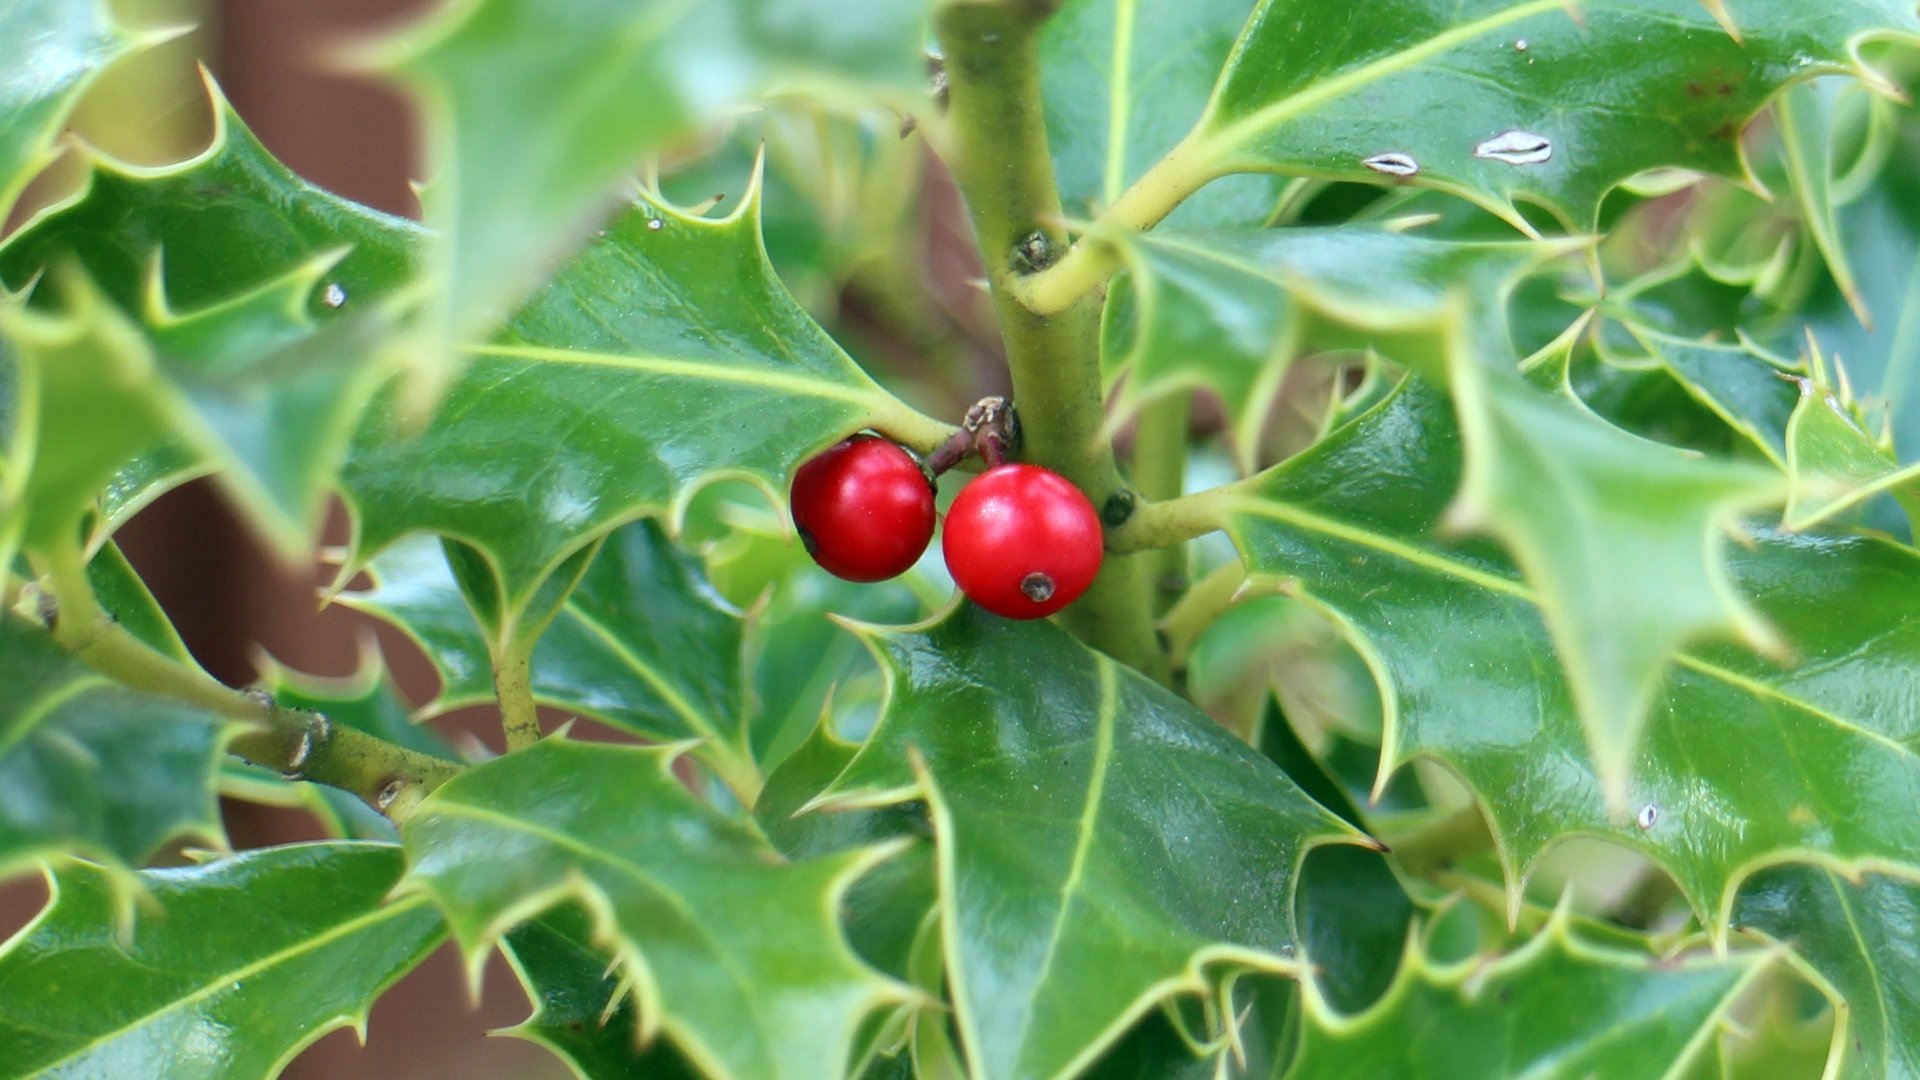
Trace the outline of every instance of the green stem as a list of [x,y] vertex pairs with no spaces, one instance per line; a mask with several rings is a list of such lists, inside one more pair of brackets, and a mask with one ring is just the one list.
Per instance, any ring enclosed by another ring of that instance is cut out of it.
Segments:
[[1108,531],[1106,541],[1107,551],[1125,554],[1175,546],[1222,529],[1226,502],[1232,497],[1229,488],[1216,488],[1208,491],[1164,501],[1139,505],[1123,524]]
[[293,779],[314,781],[345,790],[399,821],[432,790],[461,771],[459,765],[386,742],[315,713],[280,706],[266,693],[229,688],[199,669],[166,656],[148,646],[101,608],[86,574],[85,555],[78,544],[48,553],[43,564],[57,606],[52,630],[56,642],[86,665],[125,686],[183,702],[249,725],[228,744],[229,752]]
[[[1131,473],[1140,496],[1158,503],[1177,498],[1184,493],[1191,397],[1190,391],[1178,391],[1150,403],[1141,410],[1136,427]],[[1164,614],[1187,589],[1187,553],[1183,542],[1162,547],[1143,558],[1155,598],[1154,609],[1156,616]]]
[[493,680],[500,710],[506,748],[510,752],[531,747],[541,739],[542,733],[537,707],[531,684],[531,647],[514,645],[504,649],[494,662]]
[[[1039,84],[1037,32],[1054,5],[1031,1],[996,4],[947,4],[938,15],[938,37],[945,51],[955,158],[949,162],[970,210],[1001,327],[1024,434],[1023,458],[1056,470],[1082,489],[1110,524],[1125,520],[1135,500],[1122,482],[1109,445],[1097,436],[1105,413],[1098,351],[1101,297],[1091,292],[1047,315],[1036,315],[1011,293],[1020,277],[1068,246],[1047,141]],[[1166,679],[1169,669],[1152,630],[1144,567],[1137,560],[1110,558],[1092,588],[1060,617],[1064,625],[1097,648],[1156,677]]]
[[1097,289],[1122,266],[1121,254],[1110,238],[1143,233],[1157,224],[1218,173],[1210,164],[1211,148],[1191,134],[1173,148],[1103,211],[1078,242],[1056,263],[1019,281],[1014,289],[1017,300],[1030,311],[1045,315],[1067,310]]

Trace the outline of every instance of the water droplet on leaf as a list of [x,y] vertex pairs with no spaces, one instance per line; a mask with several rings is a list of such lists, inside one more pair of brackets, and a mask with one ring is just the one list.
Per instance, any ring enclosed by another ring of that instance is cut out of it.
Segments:
[[1636,817],[1636,823],[1641,830],[1646,831],[1651,830],[1658,822],[1660,813],[1658,807],[1652,804],[1647,804],[1641,809]]
[[343,287],[337,282],[327,283],[323,290],[321,298],[323,303],[329,308],[336,309],[343,307],[347,300],[347,294]]

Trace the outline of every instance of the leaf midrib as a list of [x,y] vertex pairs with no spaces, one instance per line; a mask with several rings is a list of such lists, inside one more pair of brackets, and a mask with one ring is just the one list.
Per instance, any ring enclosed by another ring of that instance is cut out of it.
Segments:
[[651,665],[645,662],[633,651],[607,626],[585,612],[570,598],[564,612],[598,638],[669,706],[690,728],[716,741],[724,741],[717,718],[708,716],[696,708]]
[[[1056,960],[1064,934],[1067,917],[1084,882],[1086,864],[1092,848],[1095,829],[1111,764],[1118,708],[1118,677],[1113,661],[1103,656],[1098,656],[1100,698],[1096,713],[1094,758],[1090,770],[1086,797],[1078,823],[1078,836],[1068,871],[1060,890],[1061,900],[1047,937],[1047,949],[1030,984],[1036,988],[1044,985]],[[1033,1011],[1030,1006],[1026,1011],[1024,1024],[1014,1046],[1026,1047],[1033,1022]]]
[[1319,106],[1442,53],[1535,15],[1566,9],[1566,0],[1531,0],[1451,29],[1410,47],[1313,84],[1250,113],[1222,127],[1212,129],[1219,106],[1221,92],[1240,63],[1250,32],[1265,19],[1265,9],[1251,19],[1234,49],[1225,71],[1195,130],[1201,137],[1201,159],[1212,159],[1226,156],[1264,130],[1280,125]]
[[[1241,497],[1227,505],[1227,513],[1261,517],[1372,549],[1431,571],[1523,601],[1539,611],[1544,611],[1535,593],[1522,582],[1502,578],[1435,553],[1362,528],[1353,527],[1277,501]],[[1920,752],[1888,736],[1869,729],[1787,692],[1682,651],[1675,654],[1675,663],[1747,694],[1766,697],[1794,707],[1839,729],[1883,745],[1904,757],[1920,759]]]
[[772,371],[759,371],[694,359],[610,353],[527,345],[492,344],[471,347],[466,351],[477,356],[622,369],[671,377],[760,386],[770,389],[840,401],[876,409],[881,403],[876,390],[848,387],[819,378]]
[[[706,921],[700,918],[686,898],[647,874],[641,866],[615,858],[609,853],[550,827],[464,802],[442,799],[433,807],[437,812],[491,823],[507,829],[523,832],[575,854],[588,862],[601,864],[631,880],[661,899],[680,914],[686,925],[693,928],[707,945],[709,952],[734,984],[746,1006],[752,1025],[766,1037],[770,1045],[775,1031],[768,1023],[752,990],[754,982],[738,965],[736,956],[720,945]],[[623,934],[639,950],[638,939],[623,930]],[[696,1036],[701,1043],[708,1043],[708,1037],[703,1033]]]
[[175,999],[116,1028],[98,1035],[59,1058],[36,1066],[37,1071],[43,1073],[74,1060],[158,1018],[231,989],[233,985],[360,930],[425,906],[426,897],[409,899],[403,898],[339,924],[316,936],[224,973],[218,978],[187,995]]

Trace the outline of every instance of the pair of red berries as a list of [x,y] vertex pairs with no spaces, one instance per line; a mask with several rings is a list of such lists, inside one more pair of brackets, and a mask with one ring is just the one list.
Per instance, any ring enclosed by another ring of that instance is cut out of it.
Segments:
[[[1103,558],[1103,537],[1099,519],[1087,498],[1063,476],[1035,465],[1003,464],[987,470],[961,490],[947,513],[942,550],[951,576],[966,595],[988,611],[1014,620],[1051,616],[1078,598],[1094,580]],[[827,571],[847,580],[867,582],[892,578],[913,566],[930,542],[936,522],[933,484],[916,460],[896,443],[863,434],[841,442],[802,466],[795,475],[791,496],[792,516],[812,557]]]

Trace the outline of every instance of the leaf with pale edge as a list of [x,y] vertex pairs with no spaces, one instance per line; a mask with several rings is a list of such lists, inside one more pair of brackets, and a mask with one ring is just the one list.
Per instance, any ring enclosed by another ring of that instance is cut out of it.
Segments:
[[[1041,29],[1039,62],[1048,138],[1062,199],[1069,213],[1092,215],[1115,199],[1185,134],[1202,110],[1255,0],[1066,0]],[[1179,225],[1262,225],[1274,213],[1287,181],[1268,175],[1247,175],[1216,180],[1184,203],[1169,219]]]
[[1602,198],[1620,182],[1649,169],[1671,166],[1730,176],[1742,175],[1739,137],[1748,120],[1784,85],[1821,73],[1862,71],[1855,51],[1869,35],[1920,32],[1920,18],[1906,0],[1833,0],[1813,8],[1799,0],[1748,0],[1735,13],[1741,39],[1730,36],[1698,0],[1613,0],[1570,7],[1561,0],[1382,0],[1359,9],[1317,0],[1265,0],[1247,23],[1203,117],[1177,153],[1202,177],[1242,171],[1264,171],[1353,180],[1383,179],[1367,162],[1398,154],[1418,168],[1411,181],[1462,195],[1516,221],[1515,199],[1540,203],[1580,227],[1595,221]]
[[893,850],[880,847],[794,862],[784,861],[751,829],[698,802],[672,774],[678,747],[615,747],[550,737],[535,747],[473,768],[437,790],[410,817],[402,831],[413,868],[408,887],[428,893],[446,910],[453,932],[477,964],[500,936],[552,905],[575,899],[593,915],[593,944],[618,958],[618,973],[636,998],[640,1038],[662,1030],[684,1056],[707,1071],[740,1078],[840,1076],[850,1063],[857,1033],[872,1013],[909,1004],[911,992],[859,963],[840,932],[836,911],[849,884]]
[[1509,560],[1489,544],[1437,538],[1461,468],[1458,432],[1445,399],[1416,380],[1305,455],[1224,492],[1222,517],[1256,580],[1294,593],[1329,615],[1353,641],[1378,679],[1387,711],[1379,784],[1415,757],[1436,760],[1458,775],[1484,806],[1513,898],[1541,855],[1567,834],[1601,837],[1646,854],[1668,870],[1711,931],[1723,935],[1735,888],[1756,866],[1804,851],[1846,862],[1920,862],[1920,822],[1873,808],[1901,805],[1920,780],[1920,731],[1908,706],[1920,629],[1909,614],[1920,604],[1920,559],[1908,548],[1862,537],[1759,533],[1751,546],[1730,546],[1726,564],[1735,591],[1779,631],[1794,659],[1786,666],[1736,646],[1695,647],[1680,656],[1657,693],[1629,774],[1630,821],[1611,815],[1539,603]]
[[1785,439],[1793,496],[1786,511],[1785,526],[1795,530],[1809,529],[1881,493],[1890,494],[1913,517],[1920,516],[1920,466],[1900,467],[1891,442],[1868,434],[1860,408],[1819,378],[1799,379],[1800,401],[1786,428]]
[[1741,513],[1778,501],[1786,492],[1786,482],[1767,466],[1704,457],[1629,434],[1590,411],[1568,385],[1564,355],[1550,355],[1527,379],[1511,368],[1461,358],[1450,367],[1466,452],[1465,470],[1451,522],[1468,522],[1496,534],[1511,550],[1536,594],[1562,663],[1608,802],[1622,810],[1631,769],[1654,692],[1677,649],[1709,636],[1733,632],[1755,645],[1776,645],[1772,630],[1733,591],[1722,561],[1726,534]]
[[431,275],[445,289],[449,345],[490,332],[612,200],[613,189],[647,157],[772,90],[868,104],[877,95],[911,111],[925,92],[925,0],[855,0],[797,5],[759,0],[676,0],[635,4],[619,0],[478,0],[453,7],[387,47],[390,62],[421,102],[437,179],[425,198],[428,222],[442,232]]
[[[533,653],[532,686],[536,700],[656,740],[706,739],[744,755],[747,708],[743,656],[746,620],[707,583],[698,559],[672,544],[656,521],[644,520],[622,526],[609,536],[549,624]],[[341,602],[394,624],[421,645],[442,678],[441,692],[423,711],[438,713],[491,699],[486,638],[474,622],[437,541],[413,536],[383,551],[372,563],[372,588],[340,596]]]
[[1130,271],[1117,280],[1105,317],[1102,360],[1110,378],[1124,377],[1112,411],[1114,425],[1156,397],[1181,389],[1206,388],[1218,394],[1232,415],[1236,447],[1243,465],[1252,461],[1289,364],[1304,348],[1378,350],[1403,362],[1433,367],[1445,346],[1455,294],[1464,290],[1492,296],[1525,269],[1557,253],[1552,246],[1524,243],[1459,243],[1379,227],[1351,226],[1276,230],[1156,231],[1130,240],[1123,248]]
[[534,1004],[535,1012],[520,1024],[501,1033],[542,1045],[568,1064],[582,1080],[622,1077],[645,1077],[649,1080],[699,1080],[702,1076],[665,1040],[642,1048],[635,1038],[638,1023],[634,1003],[605,952],[595,947],[591,917],[575,906],[557,908],[507,934],[503,947]]
[[1474,957],[1453,965],[1438,963],[1415,943],[1387,997],[1365,1013],[1339,1016],[1309,991],[1307,996],[1300,1054],[1285,1076],[1290,1080],[1454,1077],[1527,1077],[1542,1080],[1578,1080],[1599,1075],[1614,1080],[1662,1080],[1679,1072],[1699,1051],[1732,1003],[1769,961],[1766,953],[1737,953],[1723,959],[1705,957],[1663,961],[1651,954],[1597,948],[1579,940],[1563,914],[1532,940],[1499,958]]
[[[269,539],[289,557],[306,555],[356,418],[379,378],[377,338],[393,321],[383,302],[411,276],[419,227],[360,207],[308,185],[267,153],[210,85],[216,128],[210,147],[185,163],[156,169],[133,167],[93,153],[84,189],[39,214],[0,247],[0,279],[19,288],[47,274],[35,302],[90,313],[102,304],[89,293],[96,288],[124,318],[120,380],[97,373],[86,391],[122,388],[112,397],[152,417],[144,428],[130,428],[115,447],[114,501],[138,505],[212,466]],[[49,412],[42,436],[49,455],[70,455],[78,432],[96,433],[104,422],[96,411],[78,428]],[[43,393],[58,393],[49,374],[41,379]]]
[[78,852],[114,864],[138,864],[169,841],[184,837],[216,845],[225,844],[213,790],[228,723],[197,709],[115,685],[60,650],[45,631],[9,615],[0,615],[0,729],[0,874],[38,857]]
[[960,1030],[976,1075],[992,1079],[1063,1076],[1091,1061],[1155,1004],[1178,995],[1215,993],[1228,970],[1298,971],[1290,897],[1301,860],[1318,843],[1360,841],[1356,833],[1293,786],[1277,768],[1190,705],[1044,623],[1006,622],[965,604],[938,622],[915,630],[862,629],[889,680],[889,697],[878,728],[815,807],[862,808],[925,800],[933,820],[946,962]]
[[1824,866],[1790,865],[1771,868],[1755,876],[1742,891],[1733,915],[1740,926],[1787,945],[1818,974],[1835,1000],[1838,1029],[1833,1042],[1838,1067],[1829,1069],[1827,1076],[1879,1080],[1912,1080],[1920,1075],[1920,887],[1912,879],[1868,873],[1852,881]]
[[0,9],[0,218],[8,214],[26,182],[55,156],[53,146],[72,109],[97,74],[115,60],[162,35],[132,33],[113,18],[107,0],[15,0]]
[[1861,400],[1875,403],[1891,421],[1897,459],[1905,466],[1920,462],[1920,335],[1920,232],[1920,122],[1910,107],[1875,101],[1887,129],[1883,163],[1837,209],[1837,240],[1858,272],[1854,275],[1859,304],[1872,321],[1864,324],[1840,285],[1831,283],[1800,309],[1789,313],[1779,333],[1779,348],[1800,349],[1810,333],[1818,350],[1844,369],[1851,387]]
[[386,901],[403,868],[399,850],[391,845],[333,842],[260,849],[198,867],[144,871],[138,877],[144,895],[127,930],[115,919],[115,881],[84,862],[63,864],[52,876],[53,899],[40,918],[0,950],[0,1076],[164,1076],[172,1080],[274,1077],[301,1049],[329,1030],[349,1025],[362,1032],[373,1000],[429,953],[445,934],[438,916],[422,898]]
[[510,627],[557,568],[594,539],[632,518],[664,514],[677,521],[696,490],[717,478],[745,478],[783,505],[792,470],[812,453],[861,428],[874,427],[922,449],[940,442],[949,430],[906,407],[872,382],[776,281],[760,243],[758,195],[750,192],[737,213],[723,220],[706,219],[649,203],[633,204],[529,302],[493,342],[478,347],[424,431],[407,435],[396,426],[401,386],[390,383],[364,421],[342,477],[347,498],[357,515],[353,570],[409,532],[433,532],[472,547],[492,573],[503,624]]

